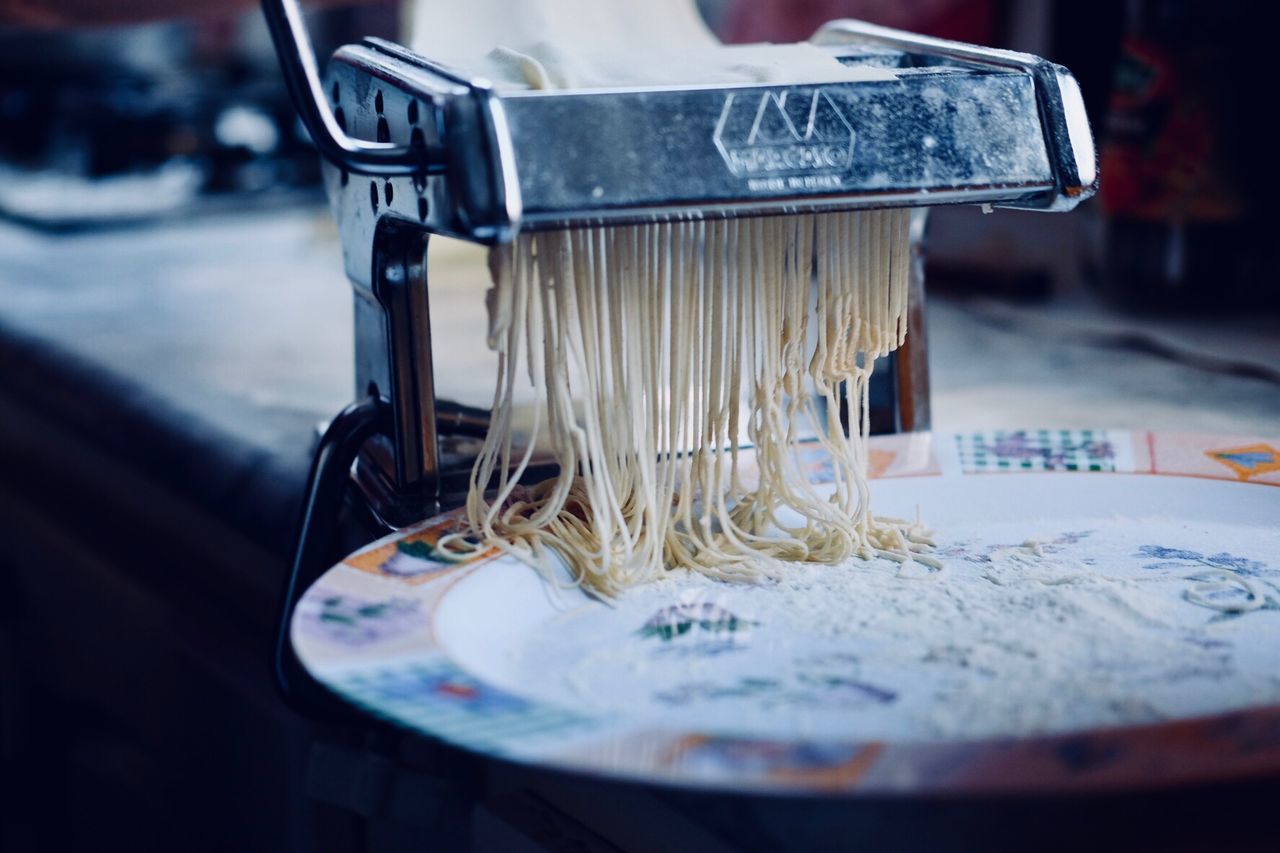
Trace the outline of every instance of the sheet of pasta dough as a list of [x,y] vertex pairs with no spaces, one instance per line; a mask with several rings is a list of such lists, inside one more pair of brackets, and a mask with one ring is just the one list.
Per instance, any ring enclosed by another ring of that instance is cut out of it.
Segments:
[[722,45],[705,25],[691,0],[427,0],[409,0],[406,9],[410,47],[423,55],[493,81],[500,90],[769,83],[781,84],[895,79],[891,70],[844,66],[819,47],[808,44]]

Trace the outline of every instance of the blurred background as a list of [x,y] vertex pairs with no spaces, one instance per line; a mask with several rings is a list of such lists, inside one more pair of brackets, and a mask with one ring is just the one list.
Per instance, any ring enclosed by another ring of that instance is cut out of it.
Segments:
[[[155,4],[116,5],[77,17],[78,4],[0,2],[0,773],[3,779],[0,849],[338,849],[390,849],[397,829],[371,829],[302,777],[298,755],[311,744],[270,690],[265,647],[315,427],[347,403],[352,395],[352,307],[336,234],[322,194],[318,161],[289,101],[258,9],[156,21]],[[1101,157],[1102,191],[1070,216],[957,208],[932,213],[927,238],[927,331],[935,429],[960,430],[1032,426],[1166,429],[1280,436],[1280,289],[1269,253],[1274,192],[1265,16],[1255,4],[1182,0],[701,0],[707,22],[727,42],[802,40],[829,18],[851,17],[953,39],[1032,52],[1068,66],[1081,82]],[[475,250],[445,247],[432,258],[436,347],[453,358],[438,368],[440,392],[463,402],[488,403],[493,365],[484,347],[483,264]],[[373,2],[313,10],[308,23],[319,54],[366,35],[397,38],[399,5]]]

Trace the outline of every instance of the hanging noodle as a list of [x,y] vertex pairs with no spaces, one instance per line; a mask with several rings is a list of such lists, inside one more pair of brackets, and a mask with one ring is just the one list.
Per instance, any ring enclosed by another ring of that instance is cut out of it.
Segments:
[[[490,340],[500,364],[490,430],[474,469],[466,509],[470,536],[545,569],[557,554],[579,584],[605,597],[657,576],[668,566],[687,567],[724,580],[749,581],[776,574],[781,560],[835,563],[854,555],[941,566],[924,553],[931,544],[919,524],[871,516],[867,483],[867,389],[874,359],[899,347],[906,333],[909,212],[892,210],[707,221],[697,220],[522,234],[514,244],[493,249]],[[525,450],[513,448],[514,395],[523,374],[542,402]],[[532,486],[518,485],[540,436],[559,465],[559,475]],[[830,486],[814,487],[805,464],[815,445],[799,442],[807,423],[830,460]],[[754,471],[738,448],[744,435],[754,449]],[[440,543],[455,552],[465,550],[461,533]]]

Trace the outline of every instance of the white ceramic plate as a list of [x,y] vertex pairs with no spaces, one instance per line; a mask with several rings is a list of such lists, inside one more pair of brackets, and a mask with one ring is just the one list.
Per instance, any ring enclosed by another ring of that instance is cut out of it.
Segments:
[[[489,556],[461,566],[436,560],[431,545],[457,522],[449,515],[369,546],[332,569],[305,594],[292,625],[295,649],[311,675],[342,697],[376,715],[482,753],[531,763],[666,783],[787,792],[1089,790],[1280,772],[1280,488],[1280,442],[1102,431],[1029,430],[947,436],[896,436],[872,441],[873,506],[880,515],[925,516],[938,533],[941,574],[879,561],[837,567],[798,566],[777,583],[732,586],[681,573],[604,605],[573,589],[558,590],[517,560]],[[823,481],[823,460],[815,453],[810,476]]]

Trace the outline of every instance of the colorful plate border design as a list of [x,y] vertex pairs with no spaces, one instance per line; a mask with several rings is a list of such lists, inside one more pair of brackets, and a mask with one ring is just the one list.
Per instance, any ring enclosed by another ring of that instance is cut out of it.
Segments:
[[[378,718],[487,756],[593,775],[679,786],[788,795],[936,795],[1093,793],[1280,776],[1280,705],[1185,720],[1038,737],[939,742],[766,739],[715,732],[663,730],[534,702],[479,680],[452,660],[436,641],[431,625],[437,607],[454,584],[497,555],[489,552],[464,563],[447,562],[432,551],[439,536],[455,528],[457,513],[436,518],[367,546],[328,571],[305,594],[290,629],[296,651],[311,675],[342,698]],[[949,434],[920,433],[872,438],[871,457],[873,478],[958,475],[992,475],[1055,471],[1198,477],[1280,487],[1280,439],[1140,431],[1015,429]],[[822,462],[817,459],[811,477],[822,480]]]

